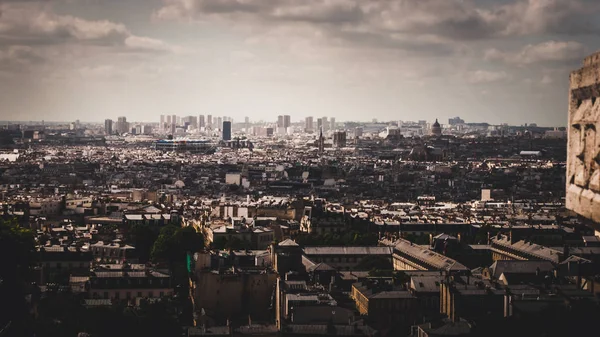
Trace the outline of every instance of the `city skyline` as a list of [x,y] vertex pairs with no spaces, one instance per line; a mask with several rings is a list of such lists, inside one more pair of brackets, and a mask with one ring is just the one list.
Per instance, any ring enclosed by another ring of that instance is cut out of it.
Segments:
[[350,0],[294,2],[290,1],[130,0],[115,2],[59,0],[8,1],[0,3],[0,109],[3,120],[83,120],[92,115],[99,123],[111,116],[126,116],[132,120],[156,121],[160,114],[197,115],[206,111],[240,121],[246,116],[267,121],[280,114],[295,116],[296,121],[308,116],[326,116],[349,120],[376,118],[380,120],[444,120],[458,115],[466,120],[513,124],[536,123],[543,126],[566,125],[564,100],[568,95],[568,77],[570,70],[579,67],[583,56],[596,50],[600,43],[598,18],[600,4],[590,0],[563,1],[555,0],[448,0],[364,2]]

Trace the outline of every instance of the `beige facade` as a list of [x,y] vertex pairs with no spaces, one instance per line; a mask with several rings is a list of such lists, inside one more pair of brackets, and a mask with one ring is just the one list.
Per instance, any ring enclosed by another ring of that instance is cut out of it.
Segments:
[[600,51],[584,59],[584,67],[571,73],[570,78],[567,168],[566,204],[567,208],[583,216],[596,222],[600,222],[600,132],[600,100],[596,100],[600,95]]

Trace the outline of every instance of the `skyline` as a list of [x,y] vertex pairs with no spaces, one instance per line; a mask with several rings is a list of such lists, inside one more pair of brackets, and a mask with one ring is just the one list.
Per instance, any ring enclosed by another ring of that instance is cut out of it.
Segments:
[[536,123],[541,126],[563,126],[567,124],[568,73],[581,66],[581,59],[600,47],[600,4],[593,0],[418,0],[374,1],[337,0],[296,2],[287,0],[127,0],[112,2],[93,0],[65,0],[31,1],[4,0],[0,5],[0,118],[8,120],[102,120],[123,115],[132,120],[158,121],[160,114],[195,115],[227,115],[238,121],[249,115],[253,120],[272,120],[282,114],[292,115],[297,122],[307,116],[328,116],[343,120],[444,120],[459,115],[467,121],[512,124]]

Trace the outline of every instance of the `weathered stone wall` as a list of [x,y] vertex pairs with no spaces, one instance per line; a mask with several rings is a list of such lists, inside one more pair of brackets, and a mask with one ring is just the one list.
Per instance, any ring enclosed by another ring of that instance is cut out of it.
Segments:
[[567,208],[579,214],[596,222],[600,222],[600,100],[596,99],[600,97],[600,52],[585,58],[583,68],[572,72],[570,78],[568,140],[566,202]]

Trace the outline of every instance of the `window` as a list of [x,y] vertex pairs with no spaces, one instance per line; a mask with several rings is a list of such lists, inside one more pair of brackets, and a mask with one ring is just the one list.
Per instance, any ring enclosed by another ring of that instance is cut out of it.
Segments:
[[116,300],[120,299],[120,293],[118,290],[116,293],[115,291],[115,296],[114,296]]
[[142,292],[137,292],[137,297],[142,297],[142,295],[143,297]]
[[104,292],[103,296],[105,300],[106,299],[109,299],[109,293],[108,292]]
[[131,299],[131,292],[127,291],[129,292],[126,292],[126,297],[127,299]]
[[161,291],[159,294],[159,295],[161,298],[164,297],[164,292]]
[[152,291],[149,291],[148,293],[148,297],[151,298],[153,298],[154,295]]

